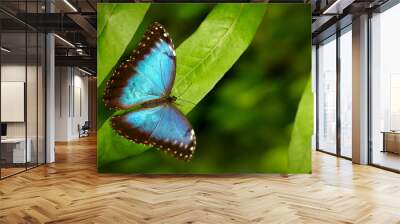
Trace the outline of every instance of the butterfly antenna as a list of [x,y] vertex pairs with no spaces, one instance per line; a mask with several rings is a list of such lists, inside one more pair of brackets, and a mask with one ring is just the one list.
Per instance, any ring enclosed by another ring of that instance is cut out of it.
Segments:
[[181,96],[183,96],[191,86],[192,84],[192,82],[191,82],[182,93],[182,95],[181,93],[178,97],[177,95],[177,100],[180,101],[181,101],[192,104],[192,105],[196,105],[196,104],[188,100],[181,98]]
[[196,105],[196,104],[188,100],[183,99],[181,98],[177,98],[178,101],[181,101],[192,104],[192,105]]

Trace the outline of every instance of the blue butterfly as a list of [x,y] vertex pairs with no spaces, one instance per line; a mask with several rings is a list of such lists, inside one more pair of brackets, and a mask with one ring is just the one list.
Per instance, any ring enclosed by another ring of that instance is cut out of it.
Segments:
[[140,105],[139,109],[134,109],[119,116],[112,117],[110,126],[122,136],[137,143],[144,144],[160,149],[164,151],[178,159],[187,161],[191,159],[195,150],[196,144],[196,139],[194,131],[191,125],[185,116],[174,105],[177,98],[170,95],[172,90],[176,74],[176,59],[174,46],[172,40],[167,32],[160,23],[154,22],[148,29],[139,45],[133,52],[130,58],[122,63],[115,71],[107,84],[103,98],[105,105],[109,108],[120,110],[131,109]]

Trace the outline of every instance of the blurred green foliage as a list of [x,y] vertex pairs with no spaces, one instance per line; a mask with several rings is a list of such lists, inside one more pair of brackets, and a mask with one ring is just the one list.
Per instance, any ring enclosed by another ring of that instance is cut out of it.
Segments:
[[311,86],[312,82],[311,77],[310,78],[300,101],[296,116],[292,133],[290,143],[288,150],[288,173],[311,173],[312,169],[312,165],[311,163],[312,157],[310,148],[312,144],[311,137],[313,134],[314,124],[313,126],[314,118],[314,97]]
[[190,114],[190,119],[197,133],[198,149],[194,162],[201,162],[211,157],[216,161],[209,165],[221,170],[227,170],[231,172],[287,172],[288,147],[291,137],[291,131],[299,102],[310,73],[311,64],[311,53],[310,8],[306,5],[269,4],[265,17],[252,43],[248,49],[213,90]]
[[[236,173],[277,172],[286,173],[288,169],[288,149],[294,120],[299,102],[309,77],[311,65],[311,13],[309,5],[304,4],[268,4],[266,13],[257,33],[250,46],[223,78],[203,100],[190,112],[188,116],[196,132],[197,140],[197,149],[192,161],[188,163],[179,161],[155,150],[148,150],[137,156],[133,156],[108,165],[104,169],[110,172],[183,173]],[[156,19],[166,27],[173,38],[175,45],[179,46],[184,40],[192,34],[214,6],[213,4],[152,4],[134,37],[133,44],[126,49],[126,55],[135,47],[148,25]]]

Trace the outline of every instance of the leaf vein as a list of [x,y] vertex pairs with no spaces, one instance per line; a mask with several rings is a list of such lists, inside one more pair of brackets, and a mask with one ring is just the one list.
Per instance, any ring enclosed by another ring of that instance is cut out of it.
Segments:
[[240,17],[242,13],[244,5],[242,3],[237,17],[235,19],[231,24],[229,27],[229,29],[224,33],[222,38],[219,38],[219,40],[213,48],[212,46],[212,50],[207,53],[206,57],[203,58],[201,62],[198,63],[192,70],[185,74],[185,76],[180,79],[177,84],[178,87],[182,82],[182,81],[198,68],[209,58],[216,49],[217,47],[221,45],[221,43],[225,40],[227,35],[231,32],[232,32],[233,28],[236,24]]

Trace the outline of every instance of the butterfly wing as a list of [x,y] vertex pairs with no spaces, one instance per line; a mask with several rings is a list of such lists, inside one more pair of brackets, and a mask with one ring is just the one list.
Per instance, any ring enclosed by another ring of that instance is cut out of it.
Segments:
[[155,22],[148,29],[138,47],[133,52],[130,58],[121,64],[116,70],[108,82],[105,91],[103,99],[107,107],[117,109],[126,109],[146,101],[157,99],[163,96],[168,96],[171,92],[172,87],[175,79],[176,64],[175,49],[172,40],[166,30],[159,23]]
[[155,107],[149,108],[144,108],[126,113],[126,114],[112,118],[112,127],[121,135],[128,139],[137,143],[144,144],[156,147],[181,160],[190,160],[194,152],[196,145],[196,139],[193,128],[187,119],[173,104],[167,103]]

